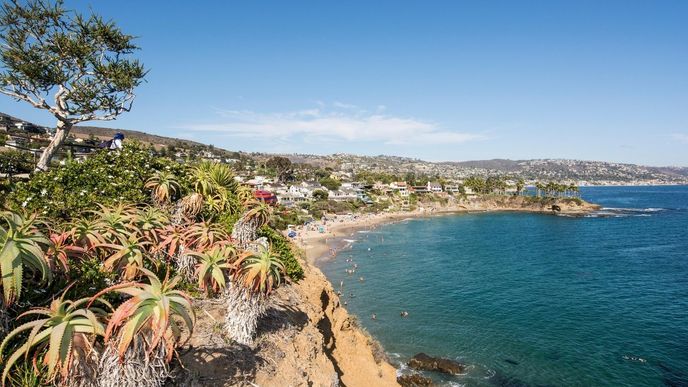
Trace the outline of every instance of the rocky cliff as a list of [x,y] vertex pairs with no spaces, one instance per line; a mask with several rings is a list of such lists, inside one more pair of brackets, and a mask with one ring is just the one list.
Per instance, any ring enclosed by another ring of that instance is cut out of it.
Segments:
[[305,278],[298,283],[282,287],[276,293],[274,305],[260,325],[257,339],[253,346],[245,347],[225,341],[222,332],[224,305],[219,301],[202,301],[197,311],[197,331],[187,348],[181,351],[183,363],[185,367],[176,385],[191,386],[228,386],[232,385],[261,386],[396,386],[396,370],[384,359],[384,351],[359,327],[355,320],[340,304],[339,299],[331,285],[317,268],[304,263]]

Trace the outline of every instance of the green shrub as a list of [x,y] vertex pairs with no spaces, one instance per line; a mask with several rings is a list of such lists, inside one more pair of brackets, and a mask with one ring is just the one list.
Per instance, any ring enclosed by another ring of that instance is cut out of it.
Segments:
[[23,208],[41,213],[52,218],[69,219],[80,214],[84,211],[97,209],[97,204],[110,205],[118,203],[151,203],[150,193],[144,188],[145,181],[157,170],[169,170],[182,180],[185,176],[184,166],[168,159],[155,156],[137,144],[128,144],[121,152],[98,151],[81,162],[69,162],[65,165],[55,167],[48,171],[34,174],[30,181],[18,183],[11,194],[7,196],[6,206],[15,209]]
[[285,267],[286,273],[293,281],[297,281],[303,278],[304,273],[303,269],[294,254],[291,243],[280,233],[268,227],[264,226],[259,231],[259,237],[266,237],[271,245],[274,251],[281,259]]
[[286,230],[289,224],[295,225],[302,224],[299,214],[296,210],[284,208],[283,207],[276,210],[271,219],[269,224],[273,229],[280,230]]
[[31,153],[17,150],[6,151],[0,152],[0,173],[9,175],[10,176],[18,174],[27,173],[31,172],[34,168],[34,161]]

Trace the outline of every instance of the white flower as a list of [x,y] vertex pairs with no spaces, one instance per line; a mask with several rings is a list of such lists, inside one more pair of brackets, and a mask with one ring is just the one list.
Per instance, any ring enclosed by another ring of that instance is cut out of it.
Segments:
[[41,196],[45,196],[47,194],[47,190],[46,189],[42,189],[41,192]]
[[22,208],[25,208],[27,206],[28,202],[26,201],[25,200],[22,204]]

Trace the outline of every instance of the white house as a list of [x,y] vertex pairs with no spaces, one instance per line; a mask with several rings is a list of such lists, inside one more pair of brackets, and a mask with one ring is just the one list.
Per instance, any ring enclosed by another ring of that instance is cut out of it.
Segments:
[[436,182],[428,182],[427,185],[427,189],[429,192],[436,193],[441,192],[443,191],[442,186],[440,183]]
[[394,191],[398,191],[402,197],[406,197],[410,194],[407,183],[405,182],[394,182],[390,183],[389,188]]
[[349,187],[347,188],[343,187],[339,189],[334,191],[329,191],[329,196],[328,198],[332,200],[339,201],[356,200],[358,197],[357,190]]

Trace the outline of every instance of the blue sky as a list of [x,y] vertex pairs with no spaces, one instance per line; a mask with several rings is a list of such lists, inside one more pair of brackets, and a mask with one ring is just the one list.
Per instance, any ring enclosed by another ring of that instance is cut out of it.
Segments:
[[[502,158],[571,158],[627,162],[654,165],[688,165],[688,2],[684,1],[272,1],[66,1],[67,7],[94,11],[117,22],[126,32],[140,36],[140,58],[150,70],[146,83],[140,87],[133,111],[112,122],[96,125],[134,129],[195,140],[234,150],[277,152],[385,154],[409,156],[433,161]],[[0,110],[43,124],[54,124],[50,115],[0,95]]]

